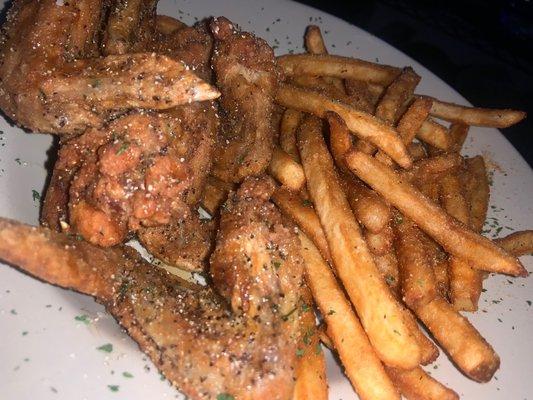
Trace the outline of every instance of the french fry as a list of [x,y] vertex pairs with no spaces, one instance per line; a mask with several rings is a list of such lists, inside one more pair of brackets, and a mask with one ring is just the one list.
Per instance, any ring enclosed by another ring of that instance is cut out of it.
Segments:
[[334,346],[331,340],[327,334],[327,329],[326,325],[323,321],[318,327],[318,333],[320,340],[327,348],[331,350],[335,350]]
[[283,188],[278,188],[272,196],[272,200],[284,214],[294,221],[303,232],[310,238],[320,251],[325,260],[331,264],[331,257],[327,241],[318,217],[312,205],[311,201],[307,200],[303,200],[297,195]]
[[287,76],[306,75],[331,76],[343,79],[351,79],[369,82],[385,86],[389,86],[401,72],[401,69],[393,67],[347,57],[327,55],[295,54],[297,55],[285,55],[277,57],[278,64]]
[[[481,271],[474,269],[465,260],[451,256],[449,262],[449,272],[450,300],[456,310],[467,311],[477,311],[479,298],[482,290],[482,278]],[[454,173],[450,173],[443,177],[440,184],[441,192],[441,201],[444,208],[448,214],[464,224],[468,225],[470,219],[469,207],[465,198],[462,193],[460,180],[458,175]]]
[[402,368],[412,368],[419,364],[421,359],[421,351],[406,322],[406,312],[395,298],[379,273],[349,206],[334,170],[333,162],[322,137],[322,125],[320,120],[313,116],[308,116],[302,123],[297,133],[298,144],[307,182],[308,189],[326,236],[334,266],[372,344],[382,361],[391,366]]
[[379,85],[359,80],[345,79],[345,90],[349,96],[360,96],[366,99],[366,100],[372,107],[372,112],[382,95],[384,91],[384,87]]
[[369,188],[357,178],[343,175],[342,183],[347,199],[354,214],[358,221],[370,232],[378,233],[387,227],[392,216],[390,207],[381,196]]
[[349,130],[361,138],[370,142],[381,149],[402,167],[407,168],[411,167],[411,161],[404,144],[402,143],[395,130],[368,114],[358,110],[346,104],[330,99],[319,93],[299,88],[284,84],[280,84],[276,94],[276,101],[283,106],[296,109],[313,114],[319,117],[324,118],[327,111],[332,111],[337,113],[345,122]]
[[187,25],[180,21],[172,17],[165,15],[156,15],[156,28],[158,32],[168,35],[174,32],[187,26]]
[[396,255],[394,251],[391,251],[381,256],[374,256],[374,260],[378,269],[388,285],[394,293],[397,293],[399,286],[399,276],[398,263]]
[[455,219],[447,214],[438,206],[421,193],[409,183],[403,180],[400,175],[372,157],[362,153],[352,151],[346,157],[347,164],[356,175],[369,185],[406,216],[411,219],[425,232],[434,239],[448,252],[471,263],[476,268],[491,272],[495,272],[518,276],[526,276],[527,272],[520,261],[500,248],[488,239],[470,230]]
[[212,176],[209,176],[206,183],[202,196],[200,203],[205,210],[212,216],[216,214],[219,208],[226,200],[229,192],[234,188],[233,184],[224,182],[217,178]]
[[273,153],[268,169],[268,173],[283,185],[296,192],[300,191],[305,185],[305,177],[303,169],[299,163],[295,161],[290,155],[278,147],[275,147]]
[[394,236],[393,229],[388,223],[383,229],[376,233],[366,230],[365,229],[364,236],[369,249],[373,255],[381,256],[386,254],[390,252],[392,248]]
[[437,290],[443,298],[448,299],[449,295],[449,269],[448,256],[435,241],[426,235],[424,233],[421,238],[423,240],[426,253],[434,274]]
[[[295,381],[292,400],[328,400],[328,387],[326,373],[326,366],[324,354],[320,346],[320,340],[315,321],[315,314],[311,309],[306,312],[302,313],[300,319],[303,334],[299,343],[298,348],[303,354],[297,361],[295,373]],[[307,293],[309,290],[305,288]]]
[[374,399],[400,399],[399,395],[386,373],[383,366],[360,323],[330,268],[322,258],[318,250],[310,239],[300,232],[300,238],[302,246],[302,253],[305,263],[305,276],[316,303],[327,325],[327,333],[331,339],[345,369],[345,372],[361,399],[369,400]]
[[461,123],[453,123],[449,129],[449,135],[451,143],[450,147],[449,147],[448,151],[453,152],[460,153],[469,131],[469,126]]
[[349,171],[345,164],[344,159],[345,156],[352,147],[354,137],[350,133],[343,119],[333,112],[328,112],[324,115],[329,125],[330,136],[329,134],[331,152],[337,166],[341,171],[345,172]]
[[499,238],[495,240],[496,244],[498,245],[510,253],[516,256],[530,255],[533,254],[533,230],[527,230],[515,232],[503,238]]
[[420,97],[430,98],[433,103],[431,111],[431,115],[448,121],[462,123],[468,125],[489,127],[504,128],[511,126],[519,122],[526,117],[526,112],[508,109],[493,109],[469,107],[441,101],[427,96]]
[[416,314],[438,342],[465,375],[478,382],[486,382],[490,380],[500,365],[499,357],[492,348],[473,326],[446,301],[439,296],[432,301],[414,310]]
[[404,397],[408,400],[458,400],[459,398],[458,394],[427,374],[422,368],[418,367],[409,371],[390,368],[387,368],[387,372]]
[[421,143],[415,142],[411,143],[410,142],[407,146],[409,153],[414,163],[415,162],[421,160],[427,157],[427,155],[424,147]]
[[466,174],[464,175],[465,179],[464,185],[466,197],[470,206],[470,225],[474,231],[479,232],[482,230],[486,219],[489,201],[490,189],[484,160],[482,156],[477,156],[475,157],[465,159]]
[[376,108],[375,115],[381,119],[392,124],[396,123],[401,114],[404,110],[404,106],[412,96],[416,87],[420,81],[420,76],[416,74],[412,68],[408,67],[403,69],[401,74],[388,86]]
[[423,159],[414,163],[412,168],[406,171],[402,171],[402,175],[414,182],[420,183],[424,181],[436,181],[444,175],[462,166],[462,157],[456,153],[445,153],[438,155]]
[[417,138],[427,144],[438,149],[446,151],[450,148],[451,142],[450,137],[448,131],[445,127],[438,123],[430,119],[426,119],[421,126],[416,135]]
[[299,111],[287,108],[283,114],[280,125],[280,133],[279,140],[281,149],[291,156],[296,162],[300,161],[297,147],[296,142],[296,130],[299,124],[303,114]]
[[428,303],[434,299],[437,295],[437,288],[434,274],[429,262],[423,241],[421,233],[411,220],[398,214],[395,220],[394,228],[396,233],[394,242],[397,256],[400,274],[400,284],[403,301],[412,309]]

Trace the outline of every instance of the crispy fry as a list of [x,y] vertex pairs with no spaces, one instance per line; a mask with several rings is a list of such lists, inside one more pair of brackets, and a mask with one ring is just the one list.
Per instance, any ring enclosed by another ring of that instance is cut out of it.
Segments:
[[157,31],[166,35],[172,34],[174,32],[187,26],[187,25],[180,21],[170,16],[164,15],[156,15],[156,27]]
[[463,106],[438,100],[427,96],[419,96],[421,97],[430,98],[433,102],[431,111],[431,115],[452,122],[459,122],[468,125],[501,128],[505,128],[513,125],[521,121],[526,117],[526,112],[508,109],[492,109]]
[[341,171],[345,172],[349,171],[344,162],[344,158],[348,151],[352,148],[354,137],[350,133],[343,119],[337,114],[333,112],[326,112],[325,117],[329,125],[330,136],[329,134],[331,152],[337,166]]
[[431,301],[437,296],[437,292],[435,278],[426,253],[421,233],[411,220],[398,214],[395,220],[394,228],[396,233],[394,242],[397,255],[400,274],[402,297],[403,301],[412,309],[418,307]]
[[305,177],[302,166],[297,162],[287,153],[278,147],[275,147],[273,153],[272,158],[268,167],[268,173],[283,185],[296,192],[302,189],[305,185]]
[[[326,366],[324,354],[320,346],[320,339],[316,325],[314,312],[311,309],[301,314],[302,334],[301,341],[298,347],[304,354],[298,359],[295,374],[295,382],[292,400],[328,400],[328,387],[326,373]],[[309,292],[308,287],[304,291]]]
[[345,90],[349,96],[356,96],[364,98],[366,102],[367,102],[371,105],[373,110],[381,97],[384,91],[384,87],[379,85],[359,80],[345,79]]
[[224,182],[212,176],[209,176],[206,183],[202,196],[200,203],[205,210],[212,216],[216,214],[220,206],[224,203],[227,198],[229,192],[235,188],[233,184]]
[[312,239],[313,243],[317,246],[325,260],[331,264],[331,258],[327,241],[318,217],[312,205],[311,201],[307,200],[303,200],[297,195],[283,188],[278,188],[272,196],[273,201],[285,215],[292,219],[305,234]]
[[527,230],[515,232],[505,237],[496,239],[495,242],[501,247],[510,253],[516,256],[530,255],[533,254],[533,230]]
[[303,114],[299,111],[288,108],[283,114],[280,125],[280,135],[279,140],[281,149],[282,149],[292,157],[295,161],[299,162],[300,160],[298,151],[296,143],[296,130],[299,124]]
[[410,218],[423,230],[440,244],[445,250],[453,255],[471,262],[476,268],[491,272],[503,273],[516,276],[526,276],[527,272],[519,260],[504,251],[488,239],[473,232],[456,220],[445,213],[442,209],[432,202],[410,184],[402,180],[400,176],[385,165],[371,157],[362,153],[352,151],[346,156],[346,161],[351,170],[406,216]]
[[[457,310],[468,311],[473,311],[477,310],[479,298],[481,294],[482,286],[482,280],[481,271],[474,269],[464,260],[451,255],[449,262],[450,288],[450,301]],[[440,184],[441,192],[441,200],[443,207],[449,215],[450,215],[467,226],[469,222],[469,208],[461,189],[461,183],[458,175],[454,173],[450,173],[443,177]]]
[[425,181],[436,181],[444,175],[458,168],[462,165],[462,159],[460,155],[456,153],[446,153],[444,154],[438,155],[420,160],[413,164],[413,166],[410,170],[402,171],[402,174],[413,182],[417,182],[419,184]]
[[417,142],[412,142],[414,143],[409,143],[407,146],[409,153],[414,163],[415,162],[421,160],[427,157],[427,155],[424,147],[421,143]]
[[[406,322],[406,312],[396,300],[378,271],[349,206],[334,170],[333,162],[322,137],[321,121],[313,116],[309,116],[301,124],[297,134],[298,144],[307,181],[307,186],[326,236],[335,268],[343,284],[380,359],[389,365],[401,368],[411,368],[419,364],[421,357],[421,351]],[[376,318],[377,314],[386,318]]]
[[387,254],[391,251],[394,237],[393,229],[388,223],[383,229],[376,233],[366,230],[365,229],[364,236],[366,241],[369,248],[373,255],[380,256]]
[[445,127],[431,119],[427,119],[422,125],[416,134],[416,137],[420,140],[438,149],[446,151],[450,148],[451,140],[448,131]]
[[484,160],[482,156],[477,156],[475,157],[465,159],[465,163],[466,171],[464,184],[466,197],[470,206],[470,225],[474,231],[481,232],[486,219],[489,201],[490,191]]
[[430,376],[422,368],[418,367],[408,371],[395,369],[391,368],[387,368],[387,372],[404,397],[408,400],[458,400],[459,398],[456,392],[448,388]]
[[335,350],[332,342],[327,333],[327,327],[326,325],[323,321],[318,327],[318,333],[320,340],[327,348],[331,350]]
[[490,380],[501,363],[498,356],[477,330],[444,299],[438,297],[429,303],[414,310],[416,314],[463,373],[472,379],[479,382],[486,382]]
[[305,261],[305,273],[306,279],[318,307],[327,324],[328,333],[341,360],[347,375],[361,399],[399,399],[398,393],[386,373],[375,351],[350,305],[331,270],[321,257],[319,252],[311,241],[304,234],[299,233],[302,246],[302,255]]
[[448,299],[449,295],[449,269],[448,256],[436,242],[425,234],[422,234],[421,238],[423,241],[427,257],[434,273],[437,290],[443,298]]
[[447,151],[460,153],[469,131],[469,126],[461,123],[452,123],[449,129],[449,134],[451,145]]
[[357,178],[350,176],[343,176],[342,182],[345,193],[351,208],[356,218],[368,231],[377,233],[383,230],[388,224],[391,218],[391,211],[390,207],[381,196],[369,188]]
[[276,101],[283,106],[297,109],[314,114],[320,117],[324,117],[327,111],[332,111],[337,113],[345,122],[350,131],[380,148],[392,158],[401,166],[407,168],[411,166],[411,161],[404,145],[401,141],[394,129],[384,124],[372,116],[343,103],[329,99],[319,93],[282,84],[278,89],[276,96]]
[[374,260],[378,269],[388,285],[395,294],[398,291],[399,285],[399,276],[398,263],[395,251],[391,251],[381,256],[374,256]]
[[379,103],[376,108],[375,116],[389,123],[394,124],[402,113],[406,104],[413,94],[416,87],[420,81],[420,76],[416,74],[412,68],[408,67],[403,69],[401,74],[388,86]]
[[340,56],[322,55],[298,54],[296,55],[284,55],[278,57],[278,64],[287,76],[304,75],[330,76],[345,79],[351,79],[369,82],[385,86],[390,85],[402,71],[398,68]]

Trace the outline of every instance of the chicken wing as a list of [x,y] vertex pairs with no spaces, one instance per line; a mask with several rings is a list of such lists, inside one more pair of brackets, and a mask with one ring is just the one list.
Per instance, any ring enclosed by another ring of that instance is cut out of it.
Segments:
[[222,127],[217,139],[213,174],[220,179],[229,182],[239,182],[248,176],[261,174],[267,167],[272,156],[274,135],[273,116],[273,96],[278,79],[278,75],[273,51],[264,40],[257,38],[249,33],[241,32],[227,19],[220,17],[214,19],[211,24],[211,31],[215,38],[215,47],[212,59],[217,85],[222,94],[220,99]]
[[[47,282],[94,296],[114,316],[171,382],[192,399],[214,399],[223,394],[242,400],[288,400],[292,394],[297,345],[300,334],[299,315],[304,307],[300,307],[298,294],[302,283],[302,265],[297,238],[292,228],[284,224],[278,211],[266,199],[271,190],[267,180],[246,180],[237,193],[232,194],[222,217],[223,222],[211,268],[216,287],[194,288],[172,275],[147,263],[133,249],[126,247],[101,248],[43,228],[32,227],[0,218],[0,258]],[[217,295],[216,290],[231,302],[232,309]]]

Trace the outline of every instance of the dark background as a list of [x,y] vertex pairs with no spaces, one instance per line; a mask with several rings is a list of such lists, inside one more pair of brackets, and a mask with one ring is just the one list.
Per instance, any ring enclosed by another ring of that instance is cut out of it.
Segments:
[[302,3],[315,7],[345,20],[371,33],[412,57],[453,87],[474,105],[484,107],[514,108],[526,111],[531,117],[515,126],[501,131],[509,139],[531,166],[533,166],[533,1],[480,1],[476,0],[448,1],[353,0],[347,1],[297,0]]

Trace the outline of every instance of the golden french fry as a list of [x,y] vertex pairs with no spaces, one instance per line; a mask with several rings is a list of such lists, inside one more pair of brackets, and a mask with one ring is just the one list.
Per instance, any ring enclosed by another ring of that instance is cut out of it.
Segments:
[[401,72],[401,69],[393,67],[347,57],[327,55],[295,54],[297,55],[284,55],[277,58],[278,64],[287,76],[304,75],[330,76],[345,79],[351,79],[370,82],[384,86],[389,86]]
[[406,322],[406,311],[394,297],[378,270],[352,213],[335,172],[333,162],[322,137],[322,122],[314,116],[308,116],[302,123],[297,133],[298,145],[307,181],[307,186],[326,236],[336,272],[342,282],[373,345],[381,360],[389,365],[401,368],[412,368],[419,364],[421,359],[421,351]]
[[386,373],[383,366],[353,310],[330,268],[322,258],[318,250],[310,239],[300,232],[300,238],[302,246],[302,253],[305,263],[305,276],[316,303],[327,325],[328,335],[331,339],[345,369],[345,372],[361,399],[400,399],[399,395]]
[[291,156],[295,161],[299,162],[299,155],[296,143],[296,130],[299,124],[303,114],[299,111],[288,108],[283,114],[280,125],[280,133],[279,140],[281,149]]
[[381,119],[392,124],[396,122],[404,110],[406,104],[412,96],[416,87],[420,81],[420,76],[416,74],[412,68],[408,67],[403,69],[401,74],[388,86],[376,108],[375,116]]
[[337,166],[341,171],[348,172],[347,168],[344,161],[344,158],[348,151],[352,148],[354,137],[350,133],[343,119],[333,112],[326,112],[325,117],[329,126],[330,136],[329,134],[331,152]]
[[420,184],[425,181],[436,181],[443,177],[444,174],[447,174],[456,169],[462,166],[462,157],[456,153],[444,153],[417,161],[410,170],[402,171],[402,175],[404,176],[413,182]]
[[268,173],[283,185],[296,192],[300,191],[305,185],[305,177],[303,169],[299,163],[295,161],[288,153],[277,147],[275,147],[273,153],[268,169]]
[[333,344],[331,340],[327,334],[327,329],[326,325],[323,321],[318,327],[318,333],[320,340],[327,348],[331,350],[335,350]]
[[356,218],[368,231],[376,233],[380,232],[388,225],[392,215],[390,207],[381,196],[369,188],[362,182],[358,179],[352,176],[342,175],[342,185],[351,208]]
[[465,159],[466,172],[464,176],[465,180],[464,184],[466,197],[470,206],[470,225],[474,231],[479,232],[482,230],[486,219],[489,202],[490,190],[484,159],[481,155],[475,157]]
[[501,247],[510,253],[516,256],[530,255],[533,254],[533,230],[527,230],[515,232],[505,237],[496,239],[495,242]]
[[490,380],[500,365],[499,357],[492,348],[468,320],[457,312],[452,305],[439,296],[432,301],[414,310],[416,314],[438,342],[465,375],[478,382],[486,382]]
[[423,122],[420,128],[416,134],[417,138],[427,144],[438,149],[446,151],[450,148],[451,143],[451,139],[449,135],[448,131],[445,127],[438,123],[430,119]]
[[280,84],[276,94],[276,101],[283,106],[296,109],[313,114],[319,117],[325,117],[326,111],[332,111],[337,113],[345,122],[350,131],[359,137],[368,141],[384,151],[396,162],[401,166],[407,168],[411,166],[411,160],[404,145],[393,128],[388,126],[371,115],[355,109],[349,105],[328,98],[320,93],[299,88],[284,84]]
[[297,195],[283,188],[278,188],[272,196],[272,200],[284,214],[294,221],[298,226],[307,236],[311,238],[320,251],[325,260],[331,264],[331,258],[327,241],[318,217],[314,209],[310,200],[303,200]]
[[234,188],[233,184],[225,182],[213,176],[209,176],[206,183],[200,202],[201,206],[212,216],[216,214],[219,208],[226,200],[229,192]]
[[526,117],[526,112],[508,109],[492,109],[463,106],[438,100],[427,96],[419,96],[429,98],[433,101],[431,115],[449,121],[462,123],[468,125],[501,128],[505,128],[513,125],[519,122]]
[[369,248],[373,255],[380,256],[384,255],[390,252],[392,248],[394,237],[393,229],[388,223],[383,229],[378,232],[372,232],[365,229],[364,236],[365,240]]
[[[455,256],[451,256],[449,262],[449,274],[450,300],[455,309],[462,311],[476,311],[478,307],[478,303],[482,288],[482,278],[481,271],[475,269],[470,266],[468,262]],[[470,218],[469,206],[462,192],[462,185],[458,175],[454,173],[450,173],[443,177],[440,183],[441,195],[441,202],[446,212],[464,224],[468,226]]]
[[417,142],[412,142],[414,143],[409,143],[407,146],[409,153],[414,163],[415,162],[421,160],[427,157],[427,155],[424,147],[421,143]]
[[402,216],[398,213],[395,218],[394,229],[396,234],[394,243],[398,260],[398,264],[400,273],[400,283],[403,301],[412,309],[431,301],[438,295],[435,277],[425,250],[422,234],[409,218]]
[[347,164],[355,174],[385,198],[391,204],[412,220],[425,232],[434,239],[449,253],[470,262],[476,268],[491,272],[495,272],[518,276],[526,276],[527,272],[520,261],[500,248],[488,239],[470,230],[458,221],[449,215],[409,183],[402,179],[400,175],[385,165],[365,154],[352,151],[346,157]]
[[449,135],[451,143],[450,147],[447,151],[460,153],[469,131],[469,126],[461,123],[452,123],[449,129]]
[[364,98],[367,103],[372,106],[372,110],[370,112],[372,113],[375,107],[382,95],[384,91],[384,87],[379,85],[359,80],[345,79],[345,90],[349,96],[355,96]]
[[[301,314],[300,320],[302,327],[302,334],[300,342],[298,346],[298,354],[304,353],[298,358],[295,373],[295,382],[292,400],[328,400],[328,387],[326,373],[326,364],[324,354],[320,346],[320,339],[314,313],[311,307],[308,311]],[[305,288],[306,292],[310,290]]]
[[437,290],[443,298],[448,299],[449,295],[449,269],[448,256],[436,242],[425,234],[423,234],[421,238],[423,239],[425,250],[429,261],[434,273]]
[[166,35],[172,34],[174,32],[187,26],[187,25],[180,21],[170,16],[164,15],[156,15],[156,27],[157,31]]
[[459,400],[458,394],[427,374],[422,368],[418,367],[409,371],[390,368],[387,368],[387,372],[404,397],[408,400]]
[[398,263],[395,251],[391,251],[381,256],[374,256],[374,260],[378,269],[388,285],[394,293],[397,293],[399,286],[399,276]]

